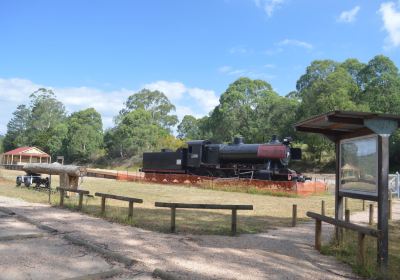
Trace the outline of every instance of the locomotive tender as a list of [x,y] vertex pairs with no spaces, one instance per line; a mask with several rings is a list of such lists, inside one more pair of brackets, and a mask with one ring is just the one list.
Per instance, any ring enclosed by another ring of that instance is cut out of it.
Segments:
[[207,140],[197,140],[187,142],[187,148],[180,148],[174,151],[164,149],[160,152],[148,152],[143,154],[143,167],[141,170],[147,177],[151,174],[183,174],[201,176],[206,176],[224,178],[247,178],[263,180],[286,181],[304,181],[304,177],[295,171],[288,168],[289,160],[301,160],[301,149],[291,147],[290,138],[284,138],[281,143],[275,136],[269,143],[261,144],[245,144],[242,137],[235,137],[233,143],[229,144],[217,144]]

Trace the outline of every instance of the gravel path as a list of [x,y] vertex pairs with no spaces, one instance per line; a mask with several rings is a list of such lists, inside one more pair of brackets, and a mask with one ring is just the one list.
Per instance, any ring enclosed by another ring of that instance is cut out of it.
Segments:
[[[88,216],[80,213],[39,204],[25,202],[21,200],[0,196],[0,206],[8,208],[16,213],[32,218],[37,221],[68,234],[94,243],[142,262],[145,271],[150,272],[157,268],[174,273],[185,279],[352,279],[357,278],[348,266],[338,262],[335,258],[321,255],[313,249],[314,235],[314,223],[304,223],[295,228],[280,228],[259,234],[244,234],[237,237],[221,236],[166,234],[154,232],[109,222],[102,219]],[[324,241],[328,241],[333,230],[331,226],[323,224]],[[367,212],[352,215],[352,221],[368,221]],[[393,208],[395,219],[400,215],[400,204],[396,203]]]

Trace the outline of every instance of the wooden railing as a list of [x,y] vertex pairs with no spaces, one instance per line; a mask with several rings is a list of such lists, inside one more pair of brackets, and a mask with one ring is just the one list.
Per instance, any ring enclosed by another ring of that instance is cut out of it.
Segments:
[[358,244],[357,263],[360,265],[364,265],[365,257],[365,252],[364,254],[365,249],[364,242],[366,235],[371,236],[377,238],[381,238],[381,232],[378,230],[362,226],[341,220],[339,220],[326,216],[312,212],[307,212],[306,215],[311,218],[315,219],[316,223],[315,232],[315,249],[319,251],[321,250],[321,244],[322,222],[331,224],[337,227],[355,231],[358,233]]
[[82,209],[83,199],[83,195],[88,195],[89,193],[89,191],[85,190],[80,190],[69,188],[57,187],[57,189],[60,193],[60,206],[63,206],[64,204],[64,199],[65,193],[66,191],[71,192],[78,193],[79,195],[79,200],[78,209]]
[[123,201],[128,201],[129,203],[129,208],[128,217],[131,218],[132,218],[133,214],[133,204],[136,203],[143,203],[143,199],[129,197],[116,195],[103,193],[96,192],[95,195],[96,196],[101,197],[101,213],[105,215],[105,211],[106,199],[111,199]]
[[209,209],[228,210],[232,210],[231,229],[232,235],[236,235],[237,231],[237,210],[253,210],[253,205],[232,205],[210,204],[199,204],[177,203],[155,202],[155,207],[165,207],[171,209],[171,232],[175,232],[175,224],[176,210],[177,208],[194,209]]

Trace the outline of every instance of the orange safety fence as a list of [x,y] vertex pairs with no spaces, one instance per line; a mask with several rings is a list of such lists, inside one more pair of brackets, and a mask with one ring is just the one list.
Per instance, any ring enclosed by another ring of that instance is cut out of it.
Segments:
[[218,189],[219,188],[223,189],[228,187],[243,188],[243,189],[254,188],[261,190],[265,190],[272,191],[290,193],[300,195],[307,195],[326,192],[327,190],[327,184],[323,182],[317,181],[296,182],[294,181],[272,181],[241,178],[220,178],[182,174],[168,174],[148,173],[136,172],[135,174],[131,174],[124,172],[119,172],[115,175],[117,180],[154,183],[167,184],[172,184],[191,185],[199,187]]

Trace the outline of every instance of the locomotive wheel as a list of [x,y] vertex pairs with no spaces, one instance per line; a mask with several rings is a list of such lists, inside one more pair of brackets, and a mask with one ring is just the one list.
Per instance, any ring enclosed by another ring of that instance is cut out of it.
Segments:
[[22,182],[22,178],[21,177],[17,177],[16,180],[16,186],[21,186]]

